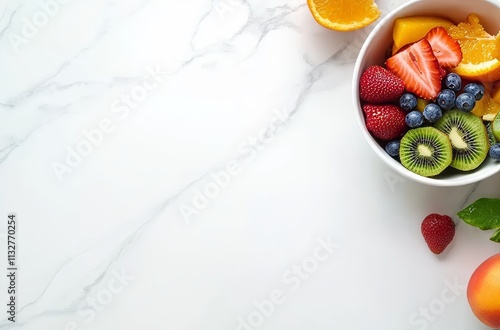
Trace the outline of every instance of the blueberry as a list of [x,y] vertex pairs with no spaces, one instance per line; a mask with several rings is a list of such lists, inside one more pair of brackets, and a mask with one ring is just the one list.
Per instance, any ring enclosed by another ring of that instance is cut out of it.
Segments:
[[385,150],[390,156],[395,157],[399,156],[400,142],[399,140],[394,140],[396,141],[391,141],[386,144],[385,149]]
[[443,80],[444,84],[445,87],[452,90],[452,91],[456,92],[460,91],[462,84],[461,78],[458,74],[454,73],[448,73]]
[[437,102],[443,109],[448,110],[454,107],[455,106],[455,102],[456,96],[454,91],[450,89],[444,89],[438,94],[437,98]]
[[496,160],[500,160],[500,143],[498,143],[491,146],[489,152],[490,157]]
[[480,100],[484,95],[485,91],[484,85],[480,83],[468,83],[464,88],[464,92],[466,92],[470,93],[474,96],[476,100]]
[[400,97],[399,102],[401,108],[406,111],[410,111],[414,109],[417,105],[417,100],[416,96],[410,93],[405,93]]
[[442,111],[441,107],[434,103],[429,103],[424,109],[423,113],[423,117],[428,121],[431,123],[434,123],[438,121],[442,116]]
[[410,112],[406,115],[405,120],[406,124],[411,128],[415,128],[420,126],[423,124],[424,118],[421,112],[417,110],[415,110]]
[[469,112],[475,107],[476,101],[476,100],[473,94],[466,92],[463,93],[457,96],[456,101],[456,107],[461,110],[464,111]]

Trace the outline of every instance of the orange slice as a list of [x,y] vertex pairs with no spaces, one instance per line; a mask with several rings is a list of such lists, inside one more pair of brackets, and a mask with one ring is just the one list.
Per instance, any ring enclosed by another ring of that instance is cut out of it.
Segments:
[[463,60],[457,67],[449,70],[458,74],[464,78],[472,80],[478,80],[482,82],[491,82],[500,79],[500,32],[495,36],[489,34],[479,22],[479,18],[475,13],[468,16],[467,21],[449,27],[448,33],[459,42],[463,55]]
[[461,77],[473,80],[477,80],[483,82],[492,82],[500,79],[500,60],[496,59],[491,60],[486,62],[476,63],[461,63],[456,67],[449,70],[452,72],[454,72],[461,76]]
[[354,1],[350,0],[307,0],[308,6],[315,20],[322,26],[332,30],[341,31],[350,31],[359,29],[369,25],[379,18],[381,14],[381,12],[373,0],[358,0]]

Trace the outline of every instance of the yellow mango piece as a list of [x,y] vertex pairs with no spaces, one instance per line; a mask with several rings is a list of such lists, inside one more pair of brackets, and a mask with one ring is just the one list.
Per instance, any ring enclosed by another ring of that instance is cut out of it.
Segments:
[[429,16],[410,16],[408,17],[398,18],[394,21],[393,34],[393,55],[402,47],[406,45],[417,41],[421,39],[433,28],[439,26],[443,27],[447,29],[455,23],[445,18]]
[[417,104],[416,109],[421,112],[423,112],[425,108],[430,102],[430,101],[419,98],[417,98]]
[[486,121],[493,121],[495,117],[500,111],[500,102],[496,101],[494,97],[495,92],[495,88],[493,88],[493,83],[483,83],[485,90],[485,94],[480,101],[476,101],[475,107],[471,112]]
[[488,104],[491,100],[490,96],[487,94],[485,95],[484,95],[482,99],[478,101],[476,101],[476,103],[474,107],[471,112],[472,113],[479,117],[481,117],[486,114],[486,111]]
[[395,55],[400,48],[396,47],[396,46],[393,42],[392,51],[392,55]]
[[491,93],[491,97],[495,102],[500,103],[500,83],[493,88],[493,89]]

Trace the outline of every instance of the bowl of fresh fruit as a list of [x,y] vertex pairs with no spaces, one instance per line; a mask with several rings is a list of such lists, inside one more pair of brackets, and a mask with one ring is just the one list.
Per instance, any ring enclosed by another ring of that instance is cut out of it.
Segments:
[[417,182],[437,186],[456,186],[474,183],[500,172],[500,82],[500,5],[494,1],[420,0],[409,2],[392,11],[379,22],[368,36],[360,51],[354,68],[353,85],[353,96],[356,115],[366,141],[385,163],[403,176]]

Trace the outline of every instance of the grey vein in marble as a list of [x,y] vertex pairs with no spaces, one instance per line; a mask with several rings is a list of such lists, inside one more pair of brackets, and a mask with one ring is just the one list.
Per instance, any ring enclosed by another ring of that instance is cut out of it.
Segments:
[[69,105],[65,105],[67,106],[62,107],[62,111],[61,111],[55,116],[49,118],[45,121],[39,125],[33,128],[22,138],[9,143],[5,146],[0,149],[0,166],[7,160],[14,150],[15,150],[25,143],[33,134],[41,128],[57,120],[68,112]]
[[[17,8],[13,10],[5,26],[1,31],[0,29],[0,40],[4,38],[5,33],[11,28],[12,22],[18,11],[22,6],[22,4],[20,4]],[[0,20],[1,21],[3,21],[5,15],[6,17],[7,13],[6,11]]]
[[[58,84],[52,80],[57,77],[75,61],[87,52],[95,47],[106,35],[113,22],[107,22],[104,27],[100,28],[94,39],[90,44],[83,47],[70,59],[62,63],[56,71],[25,91],[13,97],[7,101],[2,103],[3,106],[12,109],[14,109],[22,103],[27,101],[34,96],[49,90],[53,87],[60,91],[66,89],[70,86],[85,84],[90,84],[90,82],[75,82],[67,84]],[[12,152],[26,142],[35,131],[60,117],[50,118],[50,119],[37,126],[33,127],[24,137],[6,146],[2,147],[2,150],[8,149],[3,155],[0,152],[0,165],[7,160]],[[127,18],[135,15],[149,4],[151,0],[144,0],[135,10],[131,11]],[[108,87],[112,87],[115,81],[122,82],[126,80],[135,79],[130,77],[125,78],[117,77],[118,78],[113,78]],[[16,10],[12,13],[11,20],[16,12]]]

